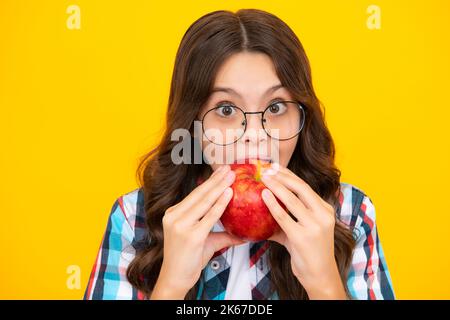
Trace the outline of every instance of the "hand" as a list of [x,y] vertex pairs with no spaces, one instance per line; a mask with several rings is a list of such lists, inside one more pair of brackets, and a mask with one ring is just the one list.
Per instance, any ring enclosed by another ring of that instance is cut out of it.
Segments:
[[[291,257],[291,266],[294,274],[307,292],[310,299],[346,299],[346,294],[338,270],[334,255],[334,239],[335,211],[333,207],[325,201],[304,181],[287,168],[274,164],[272,168],[263,172],[262,180],[268,189],[263,189],[262,196],[271,213],[281,228],[269,240],[275,241],[285,246]],[[286,207],[293,217],[284,210],[276,200],[275,195]]]
[[216,170],[208,179],[196,188],[184,199],[179,203],[167,209],[162,219],[164,236],[163,260],[160,273],[155,288],[159,293],[153,294],[151,299],[162,298],[176,298],[183,299],[186,294],[195,284],[199,278],[203,269],[212,257],[215,252],[225,247],[242,244],[244,241],[225,232],[210,232],[215,223],[219,220],[231,198],[233,192],[230,187],[236,176],[227,164]]

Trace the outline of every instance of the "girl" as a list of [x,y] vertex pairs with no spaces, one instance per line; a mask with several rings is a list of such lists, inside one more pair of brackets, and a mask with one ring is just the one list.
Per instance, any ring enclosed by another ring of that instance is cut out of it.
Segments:
[[[374,207],[369,197],[355,186],[340,182],[340,172],[334,164],[335,148],[318,99],[312,85],[310,66],[302,45],[292,30],[276,16],[260,10],[248,9],[236,12],[218,11],[207,14],[192,24],[183,37],[176,56],[168,105],[166,131],[158,147],[145,156],[138,170],[141,180],[141,187],[118,198],[112,208],[107,227],[85,294],[84,299],[394,299],[394,293],[377,231]],[[244,241],[225,232],[220,217],[233,195],[231,187],[236,176],[228,164],[240,160],[246,161],[255,158],[271,162],[275,170],[268,170],[262,180],[266,188],[262,193],[263,200],[281,229],[268,239],[261,241]],[[184,149],[182,162],[174,160],[174,151],[179,141],[173,141],[172,134],[180,129],[188,133],[194,150],[199,147],[203,156],[200,163],[196,163],[188,150]],[[233,135],[222,135],[228,129]],[[275,199],[285,204],[286,211]]]

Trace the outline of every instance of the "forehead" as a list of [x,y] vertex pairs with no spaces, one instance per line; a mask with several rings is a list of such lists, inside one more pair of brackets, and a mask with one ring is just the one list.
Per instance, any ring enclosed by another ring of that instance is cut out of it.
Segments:
[[214,88],[231,88],[240,93],[244,92],[248,95],[260,95],[266,92],[270,88],[280,83],[279,79],[272,61],[270,57],[263,53],[245,52],[241,52],[231,56],[222,64],[217,73],[214,83]]

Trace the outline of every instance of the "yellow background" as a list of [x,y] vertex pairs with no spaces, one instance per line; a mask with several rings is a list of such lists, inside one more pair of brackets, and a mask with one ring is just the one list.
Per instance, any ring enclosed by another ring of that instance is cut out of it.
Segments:
[[[139,157],[158,141],[163,123],[175,53],[182,36],[191,23],[207,12],[219,9],[260,8],[276,14],[290,25],[302,41],[311,62],[316,90],[325,107],[328,124],[337,143],[337,162],[343,173],[342,181],[352,183],[366,192],[375,204],[380,235],[398,299],[425,298],[450,299],[450,212],[449,208],[450,150],[449,58],[450,2],[443,0],[414,1],[360,0],[345,1],[227,0],[140,1],[1,1],[0,5],[0,260],[0,298],[59,299],[81,299],[113,202],[119,196],[136,188],[135,171]],[[367,7],[376,3],[381,9],[381,30],[369,30],[366,25]],[[81,11],[81,30],[67,29],[67,6],[77,4]],[[81,288],[72,290],[66,286],[67,268],[72,264],[81,268]]]

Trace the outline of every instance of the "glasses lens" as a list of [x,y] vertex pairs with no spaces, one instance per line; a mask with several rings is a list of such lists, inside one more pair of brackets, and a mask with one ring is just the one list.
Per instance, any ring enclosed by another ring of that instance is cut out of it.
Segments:
[[217,107],[210,110],[206,113],[203,119],[203,127],[204,133],[207,139],[215,144],[224,145],[234,143],[244,134],[245,128],[245,114],[238,108],[231,105],[224,105]]
[[282,140],[291,138],[298,134],[303,126],[304,118],[304,111],[298,103],[294,102],[286,102],[282,101],[270,105],[265,111],[263,118],[264,127],[267,133],[273,138]]

